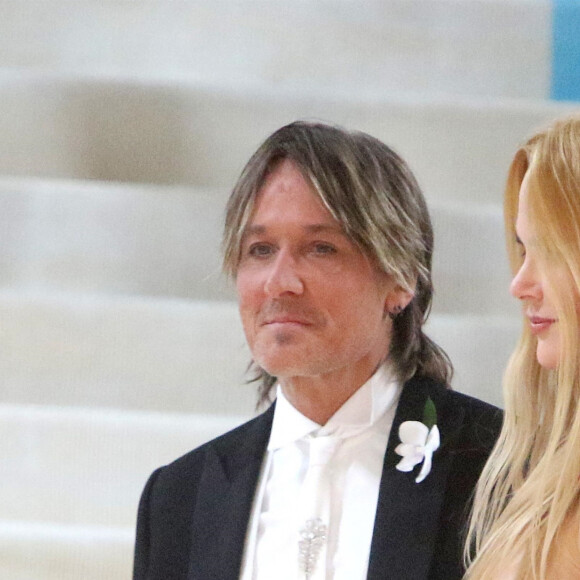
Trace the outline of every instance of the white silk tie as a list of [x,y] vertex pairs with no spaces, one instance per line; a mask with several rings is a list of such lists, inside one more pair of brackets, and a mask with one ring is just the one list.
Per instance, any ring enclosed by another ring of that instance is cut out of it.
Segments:
[[327,570],[327,540],[330,523],[330,512],[332,489],[331,459],[337,448],[343,439],[335,435],[324,435],[309,437],[309,464],[303,486],[301,503],[303,507],[302,518],[303,525],[299,531],[298,544],[299,580],[325,580]]

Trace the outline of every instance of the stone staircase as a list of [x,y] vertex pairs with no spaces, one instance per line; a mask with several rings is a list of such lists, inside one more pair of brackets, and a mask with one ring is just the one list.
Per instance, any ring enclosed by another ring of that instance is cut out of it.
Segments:
[[30,2],[0,1],[0,321],[0,578],[8,580],[122,580],[130,578],[136,506],[147,476],[155,468],[250,417],[254,411],[253,387],[243,385],[248,357],[232,288],[220,273],[219,246],[223,208],[233,182],[255,148],[273,129],[298,118],[321,119],[370,132],[395,148],[414,168],[431,207],[436,233],[434,276],[437,293],[428,332],[448,351],[456,366],[454,388],[500,404],[502,371],[519,330],[518,306],[508,297],[509,274],[504,252],[501,200],[506,169],[518,144],[536,128],[576,107],[548,101],[551,3],[538,0],[339,0],[288,3],[280,0],[148,1],[103,0]]

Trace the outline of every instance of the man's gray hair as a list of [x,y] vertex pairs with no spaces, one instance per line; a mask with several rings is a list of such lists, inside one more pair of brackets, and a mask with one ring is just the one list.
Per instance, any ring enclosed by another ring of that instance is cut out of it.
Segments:
[[[413,301],[394,319],[390,353],[400,378],[403,382],[416,375],[430,377],[449,386],[453,370],[446,353],[423,333],[422,328],[430,311],[433,293],[431,270],[433,246],[433,231],[425,199],[414,176],[403,159],[381,141],[365,133],[325,124],[299,121],[283,127],[268,137],[249,160],[235,186],[227,204],[222,246],[224,272],[235,278],[240,260],[242,237],[253,212],[257,196],[267,176],[283,160],[290,160],[311,185],[331,214],[341,225],[347,236],[386,273],[405,289],[414,293]],[[267,400],[276,379],[253,363],[254,379],[260,381],[259,403]]]

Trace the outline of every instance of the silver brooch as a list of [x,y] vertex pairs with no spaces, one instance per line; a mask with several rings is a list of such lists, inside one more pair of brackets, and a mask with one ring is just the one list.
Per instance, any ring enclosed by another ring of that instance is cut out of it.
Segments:
[[306,524],[300,531],[300,538],[298,543],[299,549],[299,563],[301,568],[305,575],[305,580],[309,580],[314,571],[320,551],[327,537],[327,527],[320,518],[316,518],[307,520]]

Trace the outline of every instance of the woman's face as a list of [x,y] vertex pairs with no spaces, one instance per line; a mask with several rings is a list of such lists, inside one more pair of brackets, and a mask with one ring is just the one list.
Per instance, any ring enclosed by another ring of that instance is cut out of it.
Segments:
[[511,294],[522,301],[524,314],[528,320],[532,334],[537,338],[537,347],[536,352],[538,363],[544,368],[553,369],[558,366],[561,348],[561,337],[560,328],[555,309],[554,287],[565,291],[567,287],[572,292],[577,293],[571,278],[565,269],[556,265],[540,267],[541,250],[538,245],[535,229],[529,218],[528,193],[529,171],[524,178],[520,189],[516,227],[517,242],[521,249],[523,260],[522,264],[512,281],[510,288]]

